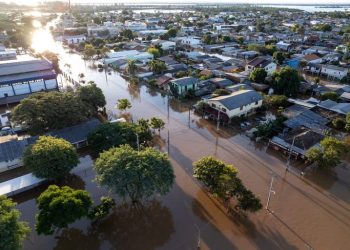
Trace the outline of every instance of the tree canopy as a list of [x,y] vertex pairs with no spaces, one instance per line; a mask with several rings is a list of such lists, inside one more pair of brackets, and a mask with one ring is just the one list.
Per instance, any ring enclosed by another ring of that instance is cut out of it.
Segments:
[[321,141],[320,146],[321,144],[320,148],[316,148],[314,147],[308,150],[307,152],[307,156],[310,161],[315,162],[316,162],[317,166],[322,169],[330,169],[336,167],[341,161],[341,156],[348,150],[346,145],[344,142],[337,139],[333,137],[326,137]]
[[27,237],[30,230],[26,222],[23,222],[19,220],[21,213],[15,208],[16,204],[12,200],[7,198],[4,196],[0,196],[0,249],[5,250],[18,250],[22,249],[22,244],[23,240]]
[[158,130],[159,134],[160,132],[160,130],[164,128],[165,124],[165,122],[161,119],[156,117],[152,117],[150,121],[150,125],[152,129]]
[[125,111],[126,109],[130,109],[132,106],[129,100],[127,99],[118,99],[117,106],[118,109],[122,111]]
[[96,129],[88,135],[88,143],[95,153],[99,153],[112,147],[116,147],[124,144],[128,144],[136,148],[137,146],[137,138],[136,134],[138,134],[140,143],[149,142],[152,138],[151,133],[149,127],[145,127],[141,125],[132,123],[124,122],[117,123],[107,123],[99,125]]
[[66,228],[70,224],[81,218],[88,216],[89,210],[93,203],[89,193],[84,190],[75,190],[67,186],[61,187],[61,188],[55,185],[52,185],[39,196],[37,200],[39,212],[37,216],[36,230],[39,235],[42,234],[48,235],[53,234],[56,229]]
[[281,65],[283,62],[285,58],[284,57],[283,53],[279,51],[277,51],[273,53],[273,58],[277,64]]
[[105,97],[101,89],[94,84],[90,84],[87,86],[83,86],[78,89],[77,94],[80,99],[85,105],[88,109],[91,116],[96,114],[99,108],[105,107],[106,103]]
[[282,94],[288,97],[297,95],[299,89],[300,81],[299,76],[297,71],[288,66],[287,67],[283,67],[280,71],[277,71],[273,73],[272,78],[273,82],[272,83],[274,90],[276,94]]
[[115,192],[123,198],[130,198],[133,203],[137,203],[156,194],[163,195],[169,192],[174,182],[174,175],[172,167],[167,155],[152,148],[146,148],[140,151],[135,150],[128,145],[123,145],[117,148],[113,148],[100,154],[94,165],[97,175],[96,180],[102,185],[106,186],[110,189]]
[[194,168],[194,176],[204,184],[208,188],[210,192],[227,202],[232,198],[236,198],[237,202],[236,208],[246,211],[255,212],[261,209],[262,205],[259,198],[255,196],[252,192],[245,187],[242,182],[238,176],[238,172],[236,168],[232,165],[227,164],[210,156],[209,157],[205,157],[199,160],[193,164]]
[[23,159],[24,165],[32,171],[34,175],[40,178],[47,178],[49,179],[62,177],[70,172],[70,170],[76,166],[79,162],[78,155],[73,145],[64,139],[56,138],[49,136],[41,136],[34,144],[30,146],[25,150]]
[[[15,107],[13,113],[13,121],[19,124],[23,124],[28,129],[29,133],[33,135],[42,134],[47,131],[58,129],[78,124],[84,121],[90,117],[90,112],[86,104],[80,97],[87,97],[86,93],[92,89],[89,89],[83,89],[84,95],[80,91],[80,96],[75,93],[66,93],[51,91],[53,92],[42,92],[33,94],[21,100],[20,104]],[[90,95],[94,97],[94,94]]]
[[161,53],[160,53],[159,49],[158,49],[154,47],[150,47],[147,51],[149,53],[153,55],[155,57],[153,58],[157,58],[160,57]]
[[256,68],[251,72],[249,77],[251,81],[258,83],[264,83],[265,81],[266,76],[267,78],[267,71],[266,73],[265,69],[261,68]]
[[165,63],[161,61],[157,60],[153,60],[149,62],[149,68],[154,72],[158,74],[163,72],[163,71],[167,70],[167,67]]

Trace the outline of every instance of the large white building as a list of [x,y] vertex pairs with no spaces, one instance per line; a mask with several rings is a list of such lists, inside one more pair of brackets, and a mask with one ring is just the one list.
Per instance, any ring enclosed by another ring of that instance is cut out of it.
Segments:
[[56,78],[57,76],[52,64],[48,61],[44,59],[38,59],[27,55],[18,56],[15,60],[0,61],[0,104],[13,103],[18,102],[29,94],[42,91],[58,89],[58,86]]
[[147,30],[147,24],[142,22],[128,21],[126,21],[124,25],[126,29],[133,30],[131,31],[136,31]]

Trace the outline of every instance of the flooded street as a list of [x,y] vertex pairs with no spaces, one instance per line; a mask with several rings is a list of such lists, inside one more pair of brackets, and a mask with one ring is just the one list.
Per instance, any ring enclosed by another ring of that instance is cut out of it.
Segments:
[[[167,122],[166,127],[161,133],[161,149],[169,152],[176,176],[176,182],[171,192],[165,196],[148,202],[142,210],[135,210],[115,196],[118,206],[107,219],[99,223],[92,223],[88,220],[81,220],[53,236],[38,236],[33,228],[29,239],[25,243],[24,249],[32,250],[49,249],[71,250],[120,249],[197,249],[199,244],[201,249],[348,249],[350,234],[350,169],[348,163],[338,167],[330,174],[317,171],[308,172],[301,178],[297,169],[290,172],[285,172],[286,158],[263,145],[252,142],[244,134],[226,129],[221,129],[217,133],[215,125],[189,112],[188,105],[174,99],[170,99],[159,91],[145,86],[132,87],[116,72],[99,72],[96,68],[97,63],[82,60],[80,55],[68,53],[48,35],[48,30],[40,28],[33,40],[33,47],[40,50],[43,37],[48,47],[59,54],[61,69],[77,82],[79,73],[85,74],[84,81],[94,81],[103,91],[106,97],[107,109],[117,115],[119,111],[113,108],[119,98],[128,98],[132,104],[130,111],[134,121],[142,117],[147,118],[157,116]],[[192,162],[206,155],[213,155],[237,167],[240,176],[246,186],[259,196],[265,206],[272,174],[276,175],[273,188],[276,194],[272,196],[270,208],[274,213],[269,213],[264,209],[255,214],[245,217],[241,214],[227,215],[226,210],[214,198],[209,196],[192,176]],[[80,164],[67,179],[64,184],[89,191],[96,202],[108,192],[94,183],[93,161],[89,155],[82,155]],[[35,199],[45,187],[40,187],[14,197],[22,214],[22,219],[29,222],[34,229],[36,209]],[[62,81],[62,86],[66,87],[67,83]],[[57,80],[65,80],[60,75]]]

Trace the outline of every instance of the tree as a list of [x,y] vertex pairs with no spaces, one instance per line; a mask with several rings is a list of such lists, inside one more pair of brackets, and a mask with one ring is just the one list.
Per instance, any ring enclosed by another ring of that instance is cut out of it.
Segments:
[[325,100],[329,99],[333,101],[338,101],[339,96],[338,95],[336,92],[325,92],[327,93],[323,93],[321,96],[321,100]]
[[88,216],[89,210],[93,202],[90,195],[87,191],[83,190],[75,190],[67,186],[64,186],[61,188],[55,185],[50,185],[38,198],[37,200],[39,212],[36,218],[37,220],[35,228],[38,234],[50,235],[54,233],[54,230],[69,227],[67,226],[77,220]]
[[289,102],[287,97],[283,95],[265,95],[264,98],[264,104],[268,109],[272,108],[277,109],[281,107],[284,108],[288,106]]
[[313,147],[307,151],[307,157],[310,161],[314,162],[322,169],[330,169],[335,167],[341,162],[340,159],[341,157],[347,150],[345,143],[333,137],[326,137],[321,141],[320,146],[321,144],[320,148]]
[[63,139],[51,137],[52,136],[40,136],[38,140],[34,144],[30,146],[25,150],[23,159],[24,165],[32,171],[34,175],[40,178],[47,178],[49,179],[62,177],[70,172],[70,170],[76,166],[79,162],[77,153],[73,145]]
[[135,75],[137,71],[137,67],[136,62],[135,60],[128,60],[127,66],[126,67],[126,71],[129,75],[133,76]]
[[288,97],[297,95],[299,89],[300,81],[299,76],[297,71],[288,66],[287,67],[283,67],[280,71],[276,72],[273,73],[272,78],[272,83],[274,90],[276,94],[282,94]]
[[105,97],[101,89],[94,84],[91,84],[87,86],[83,86],[78,89],[77,94],[81,101],[85,102],[83,103],[88,107],[90,115],[94,115],[97,113],[98,109],[103,107],[107,104],[106,103]]
[[153,72],[158,74],[161,73],[167,69],[167,67],[165,63],[161,61],[155,60],[151,60],[149,63],[149,67]]
[[85,57],[90,59],[91,58],[95,55],[96,55],[97,51],[96,50],[93,46],[94,45],[88,44],[86,44],[84,49],[84,53]]
[[160,135],[160,130],[163,129],[164,129],[165,123],[162,119],[156,117],[152,117],[150,121],[150,125],[154,130],[158,130],[158,131]]
[[23,240],[27,237],[30,230],[27,223],[19,220],[21,213],[15,208],[16,204],[10,199],[6,198],[6,196],[0,196],[0,249],[5,250],[18,250],[22,249],[22,244]]
[[345,129],[348,131],[350,131],[350,112],[348,113],[347,113],[345,121],[346,121]]
[[204,43],[209,45],[210,44],[213,42],[212,39],[211,35],[209,34],[205,34],[207,35],[204,35],[202,40],[203,40]]
[[86,120],[89,116],[88,110],[83,102],[77,97],[75,93],[65,93],[52,91],[50,92],[42,92],[33,94],[21,100],[20,104],[14,108],[12,118],[15,123],[26,126],[24,127],[28,130],[30,134],[35,135],[44,133],[45,131],[58,129],[78,124]]
[[160,53],[159,49],[158,49],[154,47],[150,47],[147,51],[149,53],[153,55],[155,57],[153,58],[157,58],[160,57],[161,53]]
[[118,148],[113,148],[100,154],[99,158],[95,162],[94,168],[97,174],[96,179],[100,184],[106,186],[123,198],[130,198],[133,204],[138,203],[144,199],[157,194],[164,195],[169,192],[175,179],[172,167],[167,155],[152,148],[146,148],[140,151],[135,150],[128,145],[123,145]]
[[258,83],[264,83],[265,81],[266,75],[267,77],[267,71],[266,73],[265,69],[261,68],[256,68],[251,72],[249,77],[251,81]]
[[205,157],[201,159],[194,163],[194,176],[204,184],[208,188],[210,192],[222,199],[223,199],[226,204],[230,204],[230,199],[235,197],[238,203],[235,208],[245,211],[255,212],[263,208],[259,198],[255,196],[252,192],[245,187],[242,182],[238,176],[238,171],[234,166],[227,164],[210,156],[211,157]]
[[232,92],[226,89],[216,89],[213,93],[213,95],[218,96],[230,95]]
[[284,57],[283,53],[279,51],[277,51],[273,53],[273,58],[277,64],[281,65],[283,62],[285,58]]
[[125,111],[126,109],[130,109],[132,106],[129,100],[127,99],[118,99],[117,108],[122,111]]
[[117,147],[124,144],[128,144],[135,148],[137,147],[137,138],[136,133],[139,137],[140,143],[146,143],[152,139],[152,136],[148,125],[142,124],[137,124],[125,122],[121,122],[117,123],[107,123],[99,125],[97,128],[88,135],[88,142],[90,146],[96,154],[109,149],[112,147]]
[[93,208],[91,210],[88,215],[88,217],[92,220],[97,220],[105,218],[110,212],[110,211],[116,204],[113,198],[107,197],[101,197],[101,203]]
[[346,120],[342,118],[338,117],[334,119],[333,118],[332,123],[333,127],[340,130],[344,129],[346,124]]
[[62,72],[59,66],[59,60],[58,55],[52,52],[48,51],[45,51],[41,53],[41,57],[42,56],[51,62],[53,66],[56,73],[58,74]]
[[176,37],[177,33],[177,29],[173,28],[172,28],[168,30],[167,33],[169,36],[170,37]]

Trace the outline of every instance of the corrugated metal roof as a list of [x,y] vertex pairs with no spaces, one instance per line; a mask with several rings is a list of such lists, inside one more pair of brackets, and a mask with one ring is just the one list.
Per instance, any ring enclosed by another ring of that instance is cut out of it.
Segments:
[[263,99],[261,95],[257,92],[253,90],[239,90],[241,91],[234,92],[230,95],[225,96],[221,96],[210,99],[209,101],[217,101],[219,102],[229,110],[233,110],[240,107],[250,104],[253,102],[259,101]]
[[56,74],[54,70],[43,70],[45,71],[32,72],[16,74],[0,76],[0,85],[3,84],[15,83],[20,82],[28,81],[38,79],[46,79],[44,80],[56,78]]
[[41,71],[47,70],[51,70],[54,68],[53,67],[49,61],[42,59],[33,59],[31,60],[20,61],[12,60],[14,61],[5,62],[0,64],[0,76],[4,76],[8,75],[25,73]]
[[0,144],[0,162],[6,162],[15,160],[21,158],[27,143],[26,142],[25,140],[21,140],[15,139],[17,140],[13,140],[5,142]]

